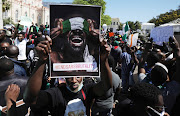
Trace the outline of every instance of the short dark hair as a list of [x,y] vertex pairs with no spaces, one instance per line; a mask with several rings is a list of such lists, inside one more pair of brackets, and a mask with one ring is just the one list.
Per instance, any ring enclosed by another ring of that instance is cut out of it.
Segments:
[[19,54],[19,48],[18,47],[14,45],[10,45],[6,50],[6,55],[10,58],[17,58],[17,57]]
[[21,32],[23,31],[19,32],[18,34],[23,34],[21,35],[25,36],[25,32]]
[[152,83],[156,86],[162,85],[165,81],[166,83],[168,73],[167,73],[165,69],[164,69],[160,66],[155,66],[151,71],[151,75]]
[[154,63],[160,62],[161,56],[155,52],[151,52],[148,54],[147,61],[147,62],[151,62],[151,64],[152,66],[156,64]]
[[162,95],[160,90],[156,87],[153,85],[146,83],[142,83],[144,82],[136,84],[130,89],[130,98],[134,101],[138,100],[142,101],[147,105],[145,106],[149,105],[152,106],[158,103],[159,99],[158,101],[158,96],[161,95]]
[[3,56],[1,57],[0,58],[0,70],[2,74],[4,74],[8,72],[13,70],[14,68],[14,63],[12,62],[13,61],[8,58]]

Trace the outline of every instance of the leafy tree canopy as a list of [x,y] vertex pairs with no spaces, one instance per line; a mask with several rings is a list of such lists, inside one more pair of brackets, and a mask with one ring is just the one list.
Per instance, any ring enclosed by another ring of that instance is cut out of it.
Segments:
[[9,1],[5,0],[2,0],[2,9],[4,13],[6,10],[9,10],[11,5]]
[[177,19],[178,18],[180,18],[180,5],[179,5],[177,10],[173,10],[171,9],[170,11],[163,14],[161,14],[157,16],[155,17],[157,18],[154,17],[147,22],[151,23],[155,23],[156,26],[158,26],[162,24],[164,24]]
[[108,15],[104,15],[104,13],[106,8],[105,4],[106,6],[106,2],[103,0],[74,0],[73,3],[73,4],[77,4],[90,5],[98,5],[102,7],[101,18],[101,26],[104,24],[110,25],[111,23],[111,17]]
[[104,14],[106,8],[105,4],[106,6],[106,2],[103,0],[74,0],[73,3],[73,4],[77,4],[90,5],[97,5],[102,6],[102,14]]

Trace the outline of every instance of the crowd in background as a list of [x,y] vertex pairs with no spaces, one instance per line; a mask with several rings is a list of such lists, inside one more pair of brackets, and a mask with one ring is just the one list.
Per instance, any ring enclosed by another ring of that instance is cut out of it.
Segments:
[[[111,51],[108,57],[108,63],[112,74],[112,85],[111,89],[107,90],[103,96],[96,97],[86,110],[86,112],[90,111],[92,116],[113,116],[133,116],[131,115],[140,116],[179,116],[180,112],[178,109],[180,105],[180,79],[179,75],[180,71],[180,50],[179,43],[175,40],[180,38],[169,37],[169,43],[163,43],[163,46],[156,45],[153,41],[153,38],[142,40],[138,39],[136,46],[130,47],[127,42],[122,40],[122,35],[116,34],[110,37],[108,31],[104,37],[111,49]],[[46,40],[46,36],[49,35],[49,26],[45,25],[40,25],[40,26],[32,24],[28,30],[26,27],[25,31],[19,30],[20,25],[18,23],[17,27],[13,27],[9,29],[1,29],[0,32],[0,106],[7,106],[7,109],[13,109],[9,112],[19,112],[18,115],[27,114],[29,110],[33,111],[29,104],[22,105],[25,107],[19,107],[19,109],[13,108],[16,101],[23,99],[23,95],[28,80],[33,74],[34,68],[37,72],[37,64],[40,59],[36,46],[41,47],[39,43]],[[58,87],[67,82],[64,78],[49,78],[49,72],[47,71],[43,74],[41,90],[47,90],[54,87]],[[86,84],[96,84],[100,82],[100,78],[91,77],[89,78],[84,78],[83,83]],[[41,109],[40,111],[42,116],[43,109]],[[137,74],[133,73],[137,70]],[[45,107],[44,110],[48,111]],[[3,112],[0,113],[4,116]],[[11,113],[7,115],[12,115]]]

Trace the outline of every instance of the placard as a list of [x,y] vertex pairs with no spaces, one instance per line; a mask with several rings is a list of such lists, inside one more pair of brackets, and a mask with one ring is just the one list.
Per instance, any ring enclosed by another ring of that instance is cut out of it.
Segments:
[[154,42],[158,45],[162,46],[163,44],[163,42],[169,42],[169,38],[171,35],[172,37],[174,33],[173,30],[173,26],[164,26],[162,27],[157,27],[151,30],[150,39],[152,37]]
[[101,7],[99,6],[79,5],[65,4],[61,4],[59,5],[50,5],[50,30],[51,28],[50,36],[52,39],[52,51],[50,55],[51,75],[51,77],[71,77],[75,76],[88,77],[94,76],[92,77],[99,77],[100,70],[99,43],[99,33],[92,33],[93,31],[91,30],[96,30],[96,32],[99,32],[100,26],[100,19]]

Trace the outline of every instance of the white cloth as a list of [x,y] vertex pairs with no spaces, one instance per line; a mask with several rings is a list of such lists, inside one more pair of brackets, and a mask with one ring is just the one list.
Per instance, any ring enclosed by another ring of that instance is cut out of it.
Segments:
[[20,42],[17,37],[14,42],[15,46],[16,46],[20,49],[19,50],[18,60],[26,60],[27,59],[26,54],[26,45],[28,41],[27,38],[25,38]]
[[81,99],[77,98],[78,99],[74,99],[68,102],[68,104],[67,104],[64,116],[86,116],[86,109]]
[[79,17],[76,17],[69,19],[71,26],[71,30],[77,30],[75,29],[83,30],[84,26],[83,24],[84,20],[83,18]]

